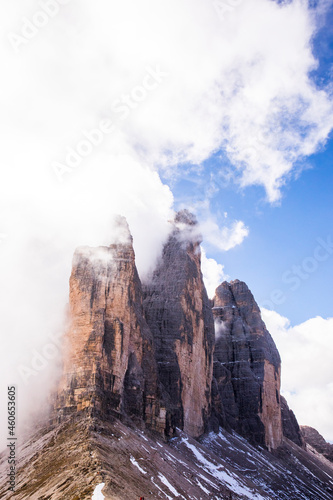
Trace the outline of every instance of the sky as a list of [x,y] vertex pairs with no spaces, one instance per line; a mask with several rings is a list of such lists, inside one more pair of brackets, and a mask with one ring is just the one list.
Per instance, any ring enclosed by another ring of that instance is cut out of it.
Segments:
[[216,0],[135,0],[89,2],[85,0],[3,0],[0,11],[3,20],[0,49],[4,75],[1,80],[0,264],[1,342],[0,374],[3,395],[8,383],[16,383],[20,389],[21,413],[25,416],[42,401],[54,381],[60,365],[60,336],[63,331],[72,254],[77,245],[108,245],[114,237],[113,215],[119,213],[127,217],[133,235],[138,269],[142,280],[148,279],[167,235],[174,211],[185,207],[197,214],[203,238],[203,269],[209,295],[223,279],[240,279],[249,284],[282,356],[282,389],[301,424],[314,425],[327,439],[333,441],[332,407],[333,365],[332,289],[333,267],[332,194],[333,124],[333,1]]

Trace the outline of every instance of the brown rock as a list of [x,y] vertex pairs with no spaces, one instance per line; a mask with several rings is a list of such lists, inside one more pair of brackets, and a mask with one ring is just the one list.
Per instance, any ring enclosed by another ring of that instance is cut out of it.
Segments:
[[142,420],[154,429],[163,432],[165,427],[165,410],[161,407],[157,381],[157,372],[151,334],[143,315],[141,285],[136,268],[132,240],[125,220],[120,218],[119,222],[122,235],[121,241],[107,247],[91,248],[87,247],[79,248],[74,254],[72,274],[70,280],[70,325],[65,337],[63,377],[60,382],[56,404],[58,415],[76,412],[88,407],[94,411],[121,416],[127,414]]

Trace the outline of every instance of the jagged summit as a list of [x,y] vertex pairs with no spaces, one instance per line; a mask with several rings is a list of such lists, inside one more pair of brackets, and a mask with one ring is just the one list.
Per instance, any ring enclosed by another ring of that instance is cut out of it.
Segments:
[[171,221],[171,230],[170,237],[173,237],[179,241],[184,248],[188,245],[194,245],[193,249],[197,252],[200,258],[200,245],[202,241],[202,236],[200,230],[199,224],[194,214],[186,209],[176,212],[174,219]]
[[122,217],[117,219],[114,226],[118,243],[94,249],[85,246],[75,252],[70,283],[70,325],[65,337],[64,369],[55,404],[57,418],[88,408],[105,416],[116,415],[120,418],[130,418],[140,425],[158,433],[167,438],[173,435],[178,427],[196,438],[209,429],[218,429],[219,424],[228,429],[234,429],[252,442],[275,450],[282,442],[282,432],[280,390],[280,358],[274,343],[261,318],[260,311],[247,285],[240,281],[224,282],[217,288],[213,302],[208,299],[201,272],[200,245],[196,219],[187,209],[175,214],[174,228],[164,246],[161,258],[148,285],[142,287],[136,268],[132,240],[126,220]]
[[113,219],[111,225],[111,238],[112,240],[110,246],[115,245],[132,245],[133,239],[128,223],[125,217],[121,215],[116,215]]
[[190,226],[194,226],[198,224],[198,222],[195,215],[192,213],[187,209],[183,209],[179,211],[178,211],[175,216],[174,221],[177,225],[177,223],[185,224]]

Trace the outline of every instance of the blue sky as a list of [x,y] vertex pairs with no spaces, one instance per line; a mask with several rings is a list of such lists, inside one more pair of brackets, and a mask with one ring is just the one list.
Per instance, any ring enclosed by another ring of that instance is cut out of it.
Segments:
[[[192,170],[181,180],[172,186],[177,206],[181,207],[187,204],[197,207],[199,217],[206,212],[199,206],[207,200],[207,193],[213,181],[217,191],[210,199],[210,208],[221,225],[232,219],[242,220],[249,229],[249,235],[241,245],[225,252],[218,251],[204,241],[207,256],[224,265],[224,271],[232,279],[240,279],[246,282],[260,305],[272,309],[289,318],[292,324],[297,324],[318,315],[325,317],[333,317],[333,255],[327,254],[329,258],[316,264],[305,259],[313,257],[319,239],[333,238],[333,140],[332,133],[322,148],[317,153],[298,161],[294,172],[282,190],[282,198],[276,203],[268,203],[264,190],[260,185],[241,188],[234,182],[221,178],[221,169],[230,167],[230,163],[220,151],[204,162],[204,169],[195,174]],[[322,20],[323,25],[312,41],[312,48],[318,62],[318,68],[311,73],[311,77],[317,88],[327,88],[328,84],[332,85],[333,65],[333,6]],[[292,276],[299,276],[299,284],[291,280]],[[300,266],[300,270],[295,270],[293,266]]]
[[[282,190],[282,198],[278,204],[271,204],[266,201],[263,188],[253,186],[241,190],[232,183],[220,188],[211,201],[211,207],[215,214],[220,214],[221,224],[225,224],[224,212],[228,213],[228,219],[242,219],[251,232],[242,244],[226,252],[220,252],[204,243],[208,257],[212,257],[225,266],[225,272],[232,279],[241,279],[248,284],[259,304],[275,310],[290,319],[294,325],[317,315],[328,317],[333,316],[333,254],[317,266],[302,262],[308,257],[312,257],[318,243],[317,239],[322,238],[325,242],[329,236],[333,241],[333,205],[332,201],[333,185],[333,142],[331,138],[321,152],[306,159],[306,168],[297,179],[292,179]],[[184,196],[190,205],[194,200],[204,201],[206,197],[201,185],[205,182],[199,175],[196,183],[189,180],[180,182],[172,188],[179,206],[184,206]],[[301,266],[301,272],[295,276],[300,276],[300,284],[295,291],[296,283],[288,283],[289,275],[283,280],[284,272],[295,274],[292,266]],[[280,290],[277,303],[273,304],[271,295],[274,290]],[[212,172],[215,160],[208,162]]]

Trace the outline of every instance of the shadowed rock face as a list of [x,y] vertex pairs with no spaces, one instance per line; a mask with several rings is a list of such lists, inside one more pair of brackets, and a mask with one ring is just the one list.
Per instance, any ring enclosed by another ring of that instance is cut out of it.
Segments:
[[155,430],[163,433],[165,426],[165,410],[161,407],[157,381],[157,373],[151,334],[143,315],[141,285],[135,265],[135,258],[130,234],[125,219],[121,223],[121,241],[106,247],[92,248],[86,247],[78,249],[74,255],[72,272],[70,280],[70,325],[65,337],[64,362],[63,376],[60,382],[56,404],[58,415],[75,412],[90,407],[104,414],[130,415],[144,421]]
[[193,215],[186,211],[177,213],[172,232],[163,250],[162,258],[154,273],[151,283],[144,288],[144,308],[147,321],[153,334],[158,368],[159,378],[164,388],[165,398],[168,402],[168,413],[170,417],[170,427],[181,427],[192,436],[198,436],[204,432],[210,414],[212,371],[212,359],[214,340],[214,328],[212,312],[203,281],[200,264],[200,237],[197,231],[197,225]]
[[271,449],[277,448],[282,443],[282,429],[280,399],[280,357],[275,345],[261,318],[260,311],[250,291],[245,283],[236,280],[230,283],[224,282],[217,288],[213,303],[213,311],[215,322],[215,334],[214,375],[215,381],[214,404],[222,407],[222,411],[215,410],[221,424],[225,427],[234,429],[254,443],[264,445]]
[[304,441],[302,436],[301,431],[296,418],[292,410],[290,410],[286,400],[282,395],[281,398],[281,411],[283,431],[283,435],[292,441],[299,446],[302,447],[304,446]]

